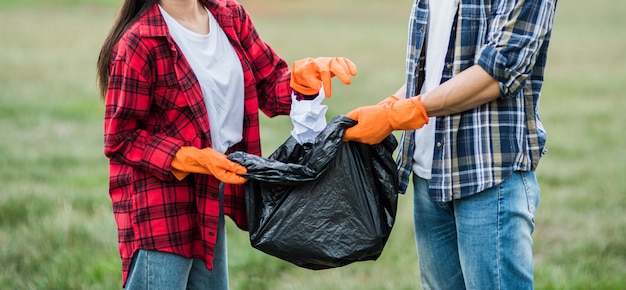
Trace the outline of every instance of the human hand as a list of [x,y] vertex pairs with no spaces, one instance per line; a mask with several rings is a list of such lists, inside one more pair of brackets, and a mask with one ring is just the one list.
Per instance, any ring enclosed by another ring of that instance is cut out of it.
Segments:
[[369,144],[377,144],[381,142],[390,134],[395,130],[413,130],[418,129],[428,123],[428,116],[425,109],[420,102],[420,97],[398,100],[394,95],[375,105],[361,107],[347,113],[346,116],[358,122],[355,126],[347,129],[343,138],[344,141],[354,141]]
[[323,85],[326,97],[330,97],[332,89],[332,77],[336,76],[345,84],[351,84],[351,77],[357,75],[357,70],[355,64],[345,57],[319,57],[317,58],[306,58],[295,61],[292,67],[290,85],[296,91],[304,95],[317,95]]
[[232,184],[242,184],[248,180],[238,175],[245,174],[248,170],[241,165],[227,159],[226,155],[219,152],[209,147],[203,149],[199,149],[191,146],[184,146],[179,149],[174,158],[171,165],[173,173],[180,181],[190,173],[194,173],[209,174],[214,176],[219,180],[225,183]]

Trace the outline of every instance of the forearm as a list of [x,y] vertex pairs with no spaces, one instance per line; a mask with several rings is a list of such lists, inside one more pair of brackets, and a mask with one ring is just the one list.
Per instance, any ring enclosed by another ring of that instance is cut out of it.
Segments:
[[425,108],[429,116],[439,116],[448,115],[469,110],[497,99],[501,94],[498,82],[486,72],[483,68],[478,65],[474,65],[460,73],[451,79],[445,82],[433,90],[421,96],[421,103]]

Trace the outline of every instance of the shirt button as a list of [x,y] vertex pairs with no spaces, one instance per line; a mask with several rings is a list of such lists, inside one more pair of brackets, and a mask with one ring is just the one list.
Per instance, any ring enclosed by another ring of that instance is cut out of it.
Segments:
[[442,147],[442,143],[441,142],[437,142],[436,145],[437,148],[441,148]]
[[214,236],[215,235],[214,231],[210,231],[208,232],[209,236]]
[[451,63],[447,63],[446,66],[447,69],[451,69],[452,68],[452,64]]
[[424,33],[424,28],[420,28],[419,31],[420,33]]

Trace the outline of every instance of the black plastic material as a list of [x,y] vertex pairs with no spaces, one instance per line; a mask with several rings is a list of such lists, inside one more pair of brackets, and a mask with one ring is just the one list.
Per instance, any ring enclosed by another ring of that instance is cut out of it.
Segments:
[[380,256],[391,232],[396,216],[398,180],[396,167],[392,154],[397,146],[396,138],[392,134],[380,144],[374,145],[341,141],[345,130],[356,122],[344,116],[336,116],[312,144],[299,145],[293,138],[289,138],[268,159],[241,152],[231,153],[228,158],[247,167],[246,197],[251,245],[258,250],[305,268],[318,270],[343,266],[357,261],[374,260]]

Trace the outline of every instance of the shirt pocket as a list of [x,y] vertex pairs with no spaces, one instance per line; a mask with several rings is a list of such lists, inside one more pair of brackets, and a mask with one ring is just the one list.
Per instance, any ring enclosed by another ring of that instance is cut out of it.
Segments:
[[477,21],[481,20],[485,20],[490,17],[491,11],[491,5],[479,4],[471,4],[473,5],[467,4],[468,5],[461,4],[457,12],[460,19],[465,20],[473,20]]
[[153,99],[156,113],[155,116],[156,120],[152,122],[158,126],[153,130],[159,131],[171,137],[184,141],[187,145],[198,138],[200,130],[198,122],[194,120],[193,114],[187,98],[185,94],[177,88],[165,88],[155,90]]
[[179,110],[184,109],[190,107],[186,96],[177,88],[163,88],[155,90],[154,97],[154,101],[156,106],[165,111],[168,110]]

